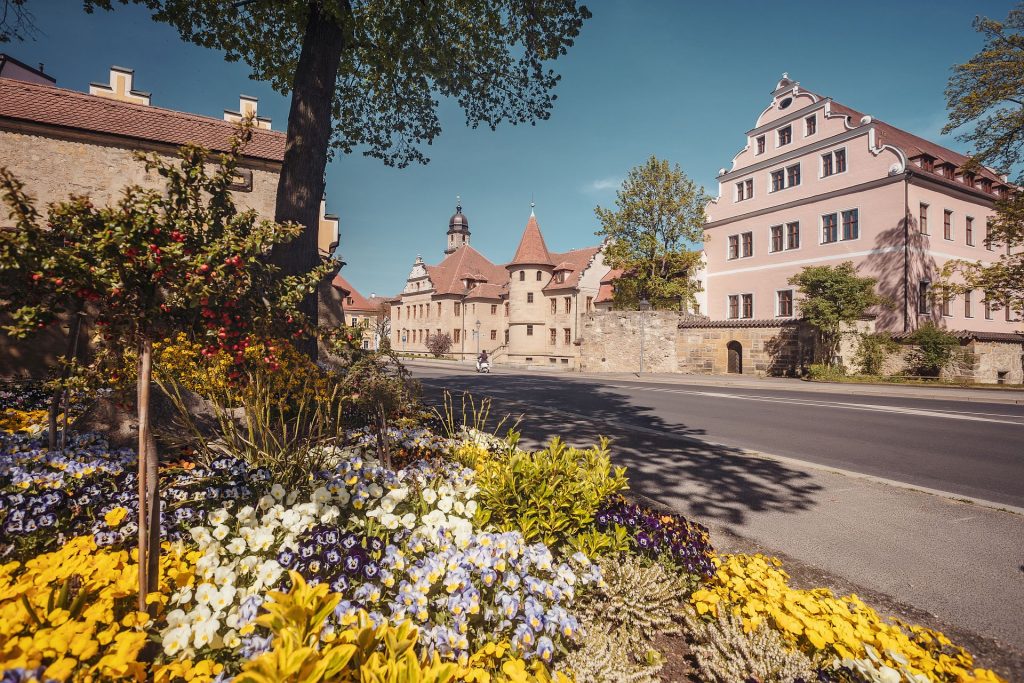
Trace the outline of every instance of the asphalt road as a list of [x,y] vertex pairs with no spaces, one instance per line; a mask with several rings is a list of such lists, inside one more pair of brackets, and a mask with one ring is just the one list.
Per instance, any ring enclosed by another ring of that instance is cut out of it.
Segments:
[[796,459],[906,483],[910,485],[1024,509],[1024,406],[975,402],[843,394],[843,384],[833,392],[736,388],[719,384],[666,384],[554,374],[520,374],[499,370],[490,375],[478,375],[463,368],[417,367],[413,373],[428,383],[518,401],[533,409],[564,410],[587,416],[598,424],[608,421]]
[[803,586],[827,586],[840,593],[857,593],[884,612],[941,629],[979,655],[979,664],[996,668],[1007,680],[1024,680],[1024,633],[1020,616],[1024,589],[1024,405],[985,403],[986,393],[951,391],[952,400],[885,395],[890,389],[862,389],[849,386],[739,383],[722,378],[649,381],[555,373],[496,371],[490,376],[478,375],[464,365],[414,363],[409,367],[424,384],[427,401],[439,403],[444,389],[452,390],[458,418],[461,391],[494,398],[492,420],[506,414],[522,416],[521,429],[528,448],[559,435],[575,446],[590,446],[601,436],[610,437],[613,461],[628,466],[631,492],[710,526],[716,546],[727,552],[764,552],[781,556]]

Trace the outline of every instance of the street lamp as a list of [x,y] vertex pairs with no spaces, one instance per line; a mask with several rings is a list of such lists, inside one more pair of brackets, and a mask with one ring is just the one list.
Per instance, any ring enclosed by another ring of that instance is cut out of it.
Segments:
[[645,314],[650,308],[650,303],[646,298],[642,298],[639,302],[638,306],[640,311],[640,365],[639,374],[643,374],[644,362],[644,353],[645,331],[644,322],[645,324]]
[[403,353],[407,352],[406,351],[407,331],[403,330],[401,336]]
[[482,323],[478,318],[474,323],[475,331],[474,331],[476,338],[476,352],[478,358],[480,354],[480,330]]

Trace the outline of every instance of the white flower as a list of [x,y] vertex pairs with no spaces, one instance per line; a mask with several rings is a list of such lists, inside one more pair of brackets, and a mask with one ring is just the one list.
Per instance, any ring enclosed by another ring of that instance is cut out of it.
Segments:
[[452,510],[453,504],[453,500],[450,496],[445,496],[438,500],[437,508],[441,511],[447,514]]
[[439,510],[435,509],[423,517],[422,521],[425,526],[436,527],[443,525],[446,519],[445,514]]
[[217,568],[214,572],[214,579],[217,585],[225,586],[234,585],[237,579],[237,576],[234,570],[234,563],[230,565],[223,565]]
[[233,554],[238,555],[246,551],[246,544],[244,539],[235,536],[226,546],[227,550]]
[[228,527],[222,524],[217,526],[213,529],[212,536],[218,541],[222,540],[227,537],[230,531]]
[[351,497],[347,489],[343,488],[339,488],[341,489],[335,493],[335,499],[339,504],[343,505],[347,505],[349,502]]
[[467,516],[473,516],[477,510],[478,505],[476,501],[470,499],[465,505],[465,512]]
[[407,486],[403,486],[392,490],[388,493],[387,497],[393,499],[396,503],[400,502],[404,500],[408,497],[409,491]]
[[422,495],[422,499],[429,505],[434,503],[437,499],[437,495],[436,491],[432,488],[428,488],[423,489]]
[[256,529],[249,541],[249,544],[252,549],[256,551],[268,550],[274,544],[274,536],[272,532],[264,528]]
[[325,508],[320,516],[320,521],[325,524],[328,524],[336,520],[340,515],[340,509],[336,506],[332,505]]
[[230,630],[224,635],[223,640],[224,644],[227,648],[234,649],[240,646],[242,642],[236,631],[233,629]]
[[177,627],[187,622],[187,617],[184,611],[180,609],[174,609],[168,613],[166,617],[167,621],[168,627],[173,628]]
[[380,508],[386,513],[391,513],[395,510],[396,502],[388,497],[386,497],[381,500]]
[[170,629],[165,632],[162,642],[165,653],[169,656],[174,656],[188,645],[191,634],[191,630],[188,624],[182,624],[178,626]]
[[380,485],[376,483],[372,483],[366,488],[371,498],[380,498],[383,494],[383,489]]
[[196,601],[201,605],[210,603],[217,593],[216,587],[212,583],[203,582],[197,588],[195,594]]
[[275,483],[271,488],[270,493],[275,499],[279,501],[283,499],[286,494],[286,491],[282,485]]
[[257,572],[258,579],[268,586],[276,582],[282,573],[282,568],[276,560],[270,559],[261,564]]
[[210,513],[208,520],[211,525],[221,525],[230,518],[229,512],[225,509],[221,508]]
[[393,530],[398,528],[399,524],[399,518],[395,515],[390,513],[386,513],[380,519],[381,523],[386,529]]
[[224,609],[231,605],[237,591],[233,585],[224,585],[209,602],[214,609],[219,611]]
[[465,510],[465,504],[461,501],[455,501],[453,509],[456,514],[460,515],[464,514]]
[[402,526],[406,529],[410,530],[414,527],[416,522],[416,518],[415,514],[410,512],[402,516],[401,521]]
[[190,533],[201,549],[212,540],[209,530],[204,527],[195,527],[190,529]]
[[319,487],[311,494],[310,501],[320,504],[326,503],[330,500],[331,496],[330,492],[324,487]]
[[285,502],[289,505],[293,505],[297,499],[299,494],[299,490],[294,490],[289,492],[286,498]]
[[193,630],[193,643],[196,648],[201,648],[211,643],[216,635],[219,627],[219,623],[217,619],[209,618],[211,619],[205,619],[195,624]]

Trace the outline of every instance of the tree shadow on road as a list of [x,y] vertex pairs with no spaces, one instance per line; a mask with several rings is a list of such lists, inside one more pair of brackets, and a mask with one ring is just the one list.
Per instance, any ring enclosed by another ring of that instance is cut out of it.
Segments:
[[[444,388],[451,391],[456,406],[460,406],[462,393],[468,391],[477,400],[488,395],[493,400],[491,428],[505,415],[519,418],[524,447],[535,448],[557,436],[576,447],[594,445],[602,435],[610,439],[614,464],[628,466],[631,490],[699,521],[721,525],[742,525],[750,512],[797,512],[813,508],[819,487],[808,474],[776,461],[748,454],[739,449],[698,441],[704,431],[676,423],[667,423],[647,408],[596,383],[552,377],[493,376],[484,378],[454,375],[445,378],[424,378],[424,401],[429,405],[441,405]],[[572,407],[567,405],[566,392],[572,391]]]

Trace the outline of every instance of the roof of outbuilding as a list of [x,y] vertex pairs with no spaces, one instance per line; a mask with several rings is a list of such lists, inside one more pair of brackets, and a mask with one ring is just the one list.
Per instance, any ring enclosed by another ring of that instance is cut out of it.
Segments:
[[357,311],[361,311],[374,312],[378,310],[378,306],[358,292],[348,281],[339,274],[337,274],[332,281],[332,286],[339,290],[344,294],[346,298],[343,303],[344,308],[346,312]]
[[[232,137],[237,128],[236,124],[219,119],[115,100],[66,89],[0,77],[0,119],[12,119],[77,131],[105,134],[125,138],[180,146],[189,143],[200,145],[213,151],[229,151]],[[244,153],[247,157],[279,162],[283,160],[286,135],[282,132],[256,128]]]
[[[1024,343],[1024,333],[1008,332],[974,331],[976,330],[946,330],[946,332],[957,338],[960,342],[977,341],[987,341],[1017,343]],[[892,335],[894,339],[903,341],[911,336],[914,332],[905,332]]]
[[483,278],[485,283],[501,285],[508,281],[509,274],[503,267],[494,264],[468,244],[463,244],[439,264],[425,266],[435,290],[435,294],[465,294],[467,291],[462,280],[469,278],[476,280]]
[[578,287],[581,276],[601,249],[600,245],[598,246],[572,250],[568,252],[551,254],[552,259],[558,261],[559,265],[555,267],[555,273],[564,269],[567,273],[564,282],[556,283],[553,277],[543,289],[543,291],[556,290]]
[[749,328],[772,327],[785,327],[799,324],[803,320],[792,318],[754,319],[741,319],[713,320],[706,317],[689,314],[678,323],[678,328]]

